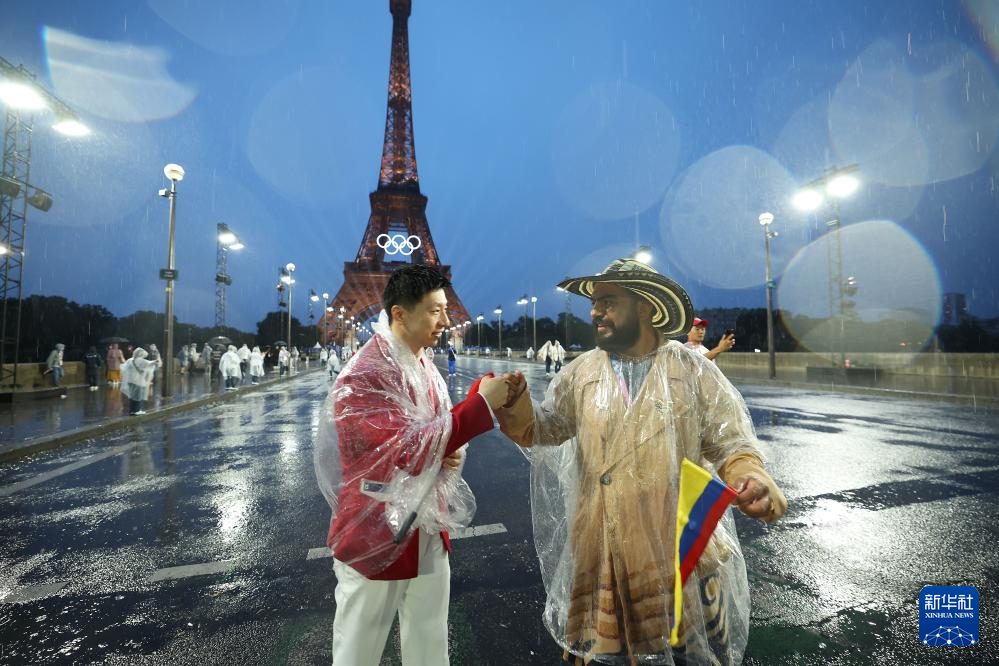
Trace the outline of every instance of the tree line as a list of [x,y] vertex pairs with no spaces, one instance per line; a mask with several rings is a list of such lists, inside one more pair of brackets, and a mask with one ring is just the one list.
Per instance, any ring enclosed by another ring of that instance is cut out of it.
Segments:
[[[133,345],[146,346],[151,342],[162,348],[165,330],[163,313],[141,310],[118,318],[102,305],[77,303],[60,296],[31,295],[23,300],[18,358],[20,362],[43,361],[56,343],[66,344],[66,360],[79,360],[90,345],[101,346],[101,340],[113,337],[125,338]],[[999,329],[991,322],[968,317],[958,324],[937,326],[929,343],[915,348],[900,347],[900,343],[913,338],[925,325],[915,320],[888,319],[871,322],[850,318],[845,322],[845,337],[853,352],[918,351],[925,347],[951,353],[999,353]],[[535,345],[535,330],[537,345],[557,338],[566,348],[592,349],[595,343],[593,327],[589,321],[563,312],[555,319],[544,317],[533,320],[522,316],[502,323],[502,346],[520,350]],[[287,314],[281,310],[266,313],[253,332],[230,327],[199,326],[174,320],[175,349],[183,344],[196,343],[200,346],[215,336],[222,335],[240,344],[267,346],[287,338]],[[734,324],[737,338],[737,351],[766,350],[766,309],[727,308],[701,311],[704,317],[723,317]],[[794,316],[782,311],[775,316],[774,327],[775,349],[781,352],[806,351],[792,331],[801,336],[816,326],[828,325],[828,320]],[[465,346],[500,347],[498,322],[494,319],[465,327]],[[320,332],[315,325],[304,325],[293,316],[291,345],[301,348],[310,347],[320,340]],[[708,334],[708,345],[718,341],[724,330],[715,318]],[[13,355],[13,335],[7,341],[8,359]],[[15,301],[8,309],[8,316],[15,311]],[[13,329],[13,322],[8,322],[8,330]]]

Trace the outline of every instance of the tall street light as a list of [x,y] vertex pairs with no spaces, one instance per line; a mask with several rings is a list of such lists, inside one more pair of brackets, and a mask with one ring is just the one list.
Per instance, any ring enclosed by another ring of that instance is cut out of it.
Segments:
[[498,305],[494,310],[494,314],[498,316],[498,350],[501,354],[502,350],[502,314],[503,312],[501,306]]
[[481,328],[482,322],[485,318],[483,314],[476,315],[477,333],[477,355],[480,355],[482,350],[481,339]]
[[289,262],[285,267],[281,280],[287,285],[288,291],[287,314],[288,312],[287,331],[287,344],[290,351],[292,345],[291,336],[292,324],[291,326],[292,312],[292,292],[295,281],[293,276],[296,268],[294,263]]
[[536,329],[536,306],[538,299],[536,296],[532,296],[530,299],[532,306],[532,339],[533,343],[532,347],[536,353],[537,350]]
[[518,305],[522,305],[524,308],[524,324],[523,345],[526,351],[527,345],[527,306],[530,301],[525,293],[517,302]]
[[772,278],[771,265],[770,240],[779,234],[770,227],[775,217],[770,212],[760,214],[758,219],[763,230],[765,242],[765,269],[767,328],[767,340],[769,360],[769,379],[776,379],[775,349],[774,342],[772,292],[775,283]]
[[[835,317],[839,323],[838,340],[839,362],[838,367],[845,368],[845,284],[843,274],[843,257],[841,237],[840,200],[851,196],[859,187],[860,181],[856,174],[860,171],[858,165],[854,164],[845,167],[828,169],[824,175],[802,186],[793,196],[792,202],[800,211],[811,212],[816,210],[824,203],[830,204],[834,217],[826,223],[831,232],[827,236],[827,261],[829,276],[827,288],[831,319]],[[830,335],[830,350],[834,355],[832,336]]]
[[329,292],[323,292],[322,296],[324,304],[323,309],[324,314],[323,317],[323,344],[324,348],[328,344],[329,332],[329,318],[333,310],[329,305]]
[[166,280],[166,300],[164,360],[164,378],[162,386],[162,397],[167,398],[172,396],[174,364],[173,342],[174,328],[173,324],[174,312],[174,282],[177,276],[175,265],[175,225],[176,203],[176,184],[183,179],[185,174],[184,170],[180,165],[171,163],[164,167],[164,175],[171,181],[170,189],[160,189],[159,195],[169,199],[169,220],[167,268],[160,271],[160,278]]
[[[319,300],[319,296],[314,289],[310,289],[309,304],[308,312],[309,316],[309,323],[310,329],[313,325],[314,317],[313,307]],[[308,342],[306,340],[306,345]]]
[[567,348],[570,342],[569,336],[570,330],[571,308],[571,293],[560,287],[556,287],[556,291],[559,292],[564,293],[565,299],[565,329],[566,346]]
[[30,183],[35,114],[53,114],[52,128],[65,135],[79,137],[88,134],[90,130],[80,122],[74,111],[57,97],[36,82],[36,75],[21,65],[15,65],[0,56],[0,102],[5,107],[0,174],[0,237],[6,248],[0,268],[0,383],[16,391],[18,387],[18,359],[20,343],[23,281],[26,256],[26,236],[29,207],[46,213],[53,204],[53,196]]
[[216,284],[216,294],[215,325],[218,330],[218,334],[222,335],[222,329],[225,325],[226,313],[226,288],[232,284],[232,279],[227,272],[227,257],[230,250],[238,251],[244,248],[243,244],[235,233],[231,231],[225,223],[217,223],[217,260],[215,280]]
[[647,264],[651,264],[652,258],[651,248],[645,245],[641,245],[637,250],[633,256],[634,259],[642,263]]

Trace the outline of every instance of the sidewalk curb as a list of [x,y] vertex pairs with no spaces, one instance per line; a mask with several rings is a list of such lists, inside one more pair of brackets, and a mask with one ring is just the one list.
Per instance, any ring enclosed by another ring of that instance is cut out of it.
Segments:
[[864,395],[904,399],[962,404],[978,407],[993,409],[999,408],[999,399],[972,395],[935,393],[866,387],[790,381],[777,379],[773,380],[756,377],[750,377],[730,376],[726,375],[733,384],[742,384],[818,391],[822,392]]
[[191,401],[161,407],[144,415],[121,417],[105,422],[86,426],[13,444],[12,448],[0,452],[0,464],[12,461],[30,455],[68,445],[83,440],[92,439],[162,418],[205,406],[236,400],[238,396],[257,391],[281,382],[286,382],[322,370],[321,366],[299,372],[290,379],[277,378],[241,387],[240,390],[208,395]]

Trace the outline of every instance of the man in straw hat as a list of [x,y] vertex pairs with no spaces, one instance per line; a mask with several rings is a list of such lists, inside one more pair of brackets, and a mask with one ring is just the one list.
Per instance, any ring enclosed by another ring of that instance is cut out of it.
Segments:
[[510,407],[496,411],[503,432],[527,451],[532,463],[532,506],[536,544],[547,594],[543,621],[571,663],[638,664],[740,664],[748,635],[749,597],[746,570],[731,511],[726,511],[685,586],[679,645],[669,647],[673,595],[679,470],[685,457],[714,473],[739,492],[736,505],[744,514],[771,523],[785,512],[787,500],[765,469],[748,412],[740,394],[710,360],[670,338],[689,329],[693,308],[684,289],[644,263],[620,258],[598,275],[569,279],[558,286],[589,299],[598,348],[580,356],[552,381],[541,404],[531,400],[522,374],[509,375],[517,396]]

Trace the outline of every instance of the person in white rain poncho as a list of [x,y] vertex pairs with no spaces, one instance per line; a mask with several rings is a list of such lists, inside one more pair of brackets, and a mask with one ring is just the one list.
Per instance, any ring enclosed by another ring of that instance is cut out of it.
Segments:
[[554,363],[554,369],[555,373],[559,373],[565,360],[566,352],[557,339],[550,351],[550,356]]
[[249,372],[252,384],[257,384],[264,375],[265,374],[264,365],[264,356],[258,346],[255,346],[252,351],[249,360]]
[[147,413],[141,409],[148,396],[149,390],[157,365],[154,361],[148,360],[148,352],[144,349],[139,347],[134,350],[131,358],[123,363],[121,367],[121,391],[129,399],[129,415],[139,415]]
[[248,374],[249,366],[249,360],[251,355],[251,351],[245,343],[236,352],[240,361],[240,369],[242,374]]
[[284,376],[289,371],[291,359],[291,355],[285,346],[280,346],[278,354],[279,376]]
[[341,372],[341,363],[338,355],[334,349],[330,351],[328,356],[327,367],[330,379]]
[[398,611],[403,664],[407,666],[443,666],[447,664],[447,616],[450,578],[448,530],[469,525],[475,510],[474,496],[461,476],[463,449],[470,439],[493,428],[492,410],[509,401],[510,387],[502,378],[484,377],[474,384],[467,399],[452,408],[446,384],[438,370],[430,363],[426,351],[449,325],[445,290],[450,284],[435,268],[415,264],[396,270],[390,277],[383,293],[384,310],[374,326],[375,334],[344,367],[326,401],[315,450],[315,464],[318,483],[333,512],[327,542],[332,551],[337,582],[332,648],[333,664],[378,664],[395,615]]
[[533,360],[535,353],[533,347],[529,347],[526,352],[525,356],[526,356],[527,360]]
[[770,522],[780,517],[787,507],[784,496],[764,468],[749,414],[741,396],[710,360],[667,337],[687,330],[693,309],[682,287],[638,261],[621,259],[598,275],[567,280],[558,286],[591,299],[597,348],[580,356],[551,383],[541,404],[531,401],[523,375],[509,375],[519,393],[512,407],[496,411],[503,432],[528,451],[532,463],[531,494],[535,542],[547,596],[543,621],[571,663],[636,664],[740,664],[748,635],[750,604],[746,570],[731,510],[726,512],[684,588],[678,647],[668,646],[673,601],[679,469],[684,456],[711,471],[738,491],[737,506],[744,514]]
[[536,355],[538,359],[545,362],[546,371],[546,375],[550,375],[553,358],[552,353],[554,346],[554,341],[546,341],[539,349]]
[[229,345],[226,352],[220,357],[219,366],[220,375],[224,378],[226,390],[237,390],[242,378],[241,364],[237,349],[234,345]]

